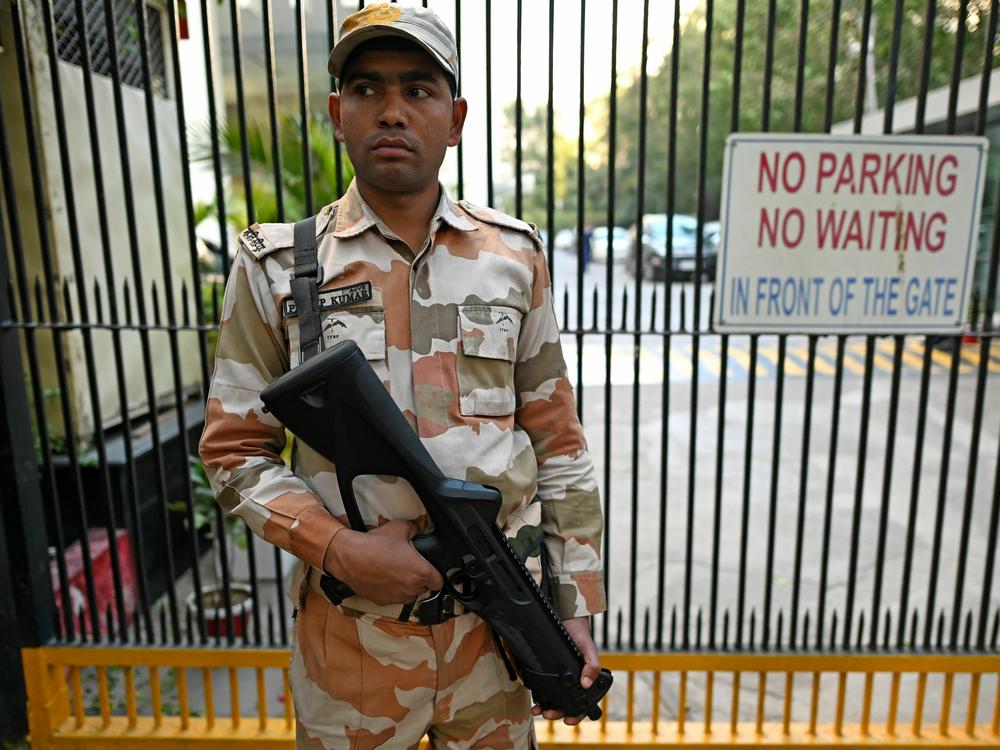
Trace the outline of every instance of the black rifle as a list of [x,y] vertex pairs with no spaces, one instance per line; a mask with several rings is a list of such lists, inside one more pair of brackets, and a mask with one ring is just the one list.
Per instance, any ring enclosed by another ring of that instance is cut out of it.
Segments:
[[[495,521],[501,504],[501,492],[491,487],[444,477],[354,342],[345,340],[278,378],[260,393],[266,409],[315,451],[336,464],[336,477],[349,515],[358,513],[352,484],[355,476],[377,474],[406,478],[420,498],[435,530],[413,538],[414,547],[442,574],[448,592],[483,619],[504,639],[516,662],[520,675],[540,706],[562,711],[567,716],[585,715],[594,720],[602,715],[598,704],[612,684],[612,673],[604,668],[588,690],[579,685],[584,659],[524,564],[518,558]],[[352,517],[352,527],[364,529],[364,524]],[[341,595],[351,595],[348,587],[341,583]]]

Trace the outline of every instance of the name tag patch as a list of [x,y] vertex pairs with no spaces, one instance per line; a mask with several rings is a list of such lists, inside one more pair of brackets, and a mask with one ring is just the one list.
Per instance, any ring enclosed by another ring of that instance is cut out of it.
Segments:
[[[366,281],[348,286],[328,290],[318,293],[319,312],[350,306],[371,300],[373,296],[372,282]],[[283,316],[288,317],[297,316],[298,312],[293,298],[288,296],[283,305]]]

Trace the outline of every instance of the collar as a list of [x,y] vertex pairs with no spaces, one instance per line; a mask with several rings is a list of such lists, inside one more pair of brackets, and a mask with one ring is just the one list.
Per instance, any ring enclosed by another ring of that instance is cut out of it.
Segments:
[[[400,238],[384,223],[364,200],[357,187],[356,180],[352,180],[348,189],[337,203],[337,211],[332,233],[338,240],[357,236],[374,226],[385,238],[398,239]],[[450,199],[443,185],[439,184],[440,194],[438,205],[431,219],[430,226],[431,233],[435,232],[442,222],[456,229],[467,232],[476,231],[477,227],[470,222]]]

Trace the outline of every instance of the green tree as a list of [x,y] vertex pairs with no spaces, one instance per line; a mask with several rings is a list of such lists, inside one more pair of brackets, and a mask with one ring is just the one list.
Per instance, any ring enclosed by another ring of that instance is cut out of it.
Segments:
[[[768,2],[746,2],[743,28],[737,130],[824,132],[828,118],[832,124],[853,118],[858,102],[858,80],[864,1],[844,0],[836,22],[839,31],[835,66],[830,77],[829,64],[833,8],[833,0],[809,0],[802,101],[795,101],[802,0],[774,0],[773,57],[769,80],[766,69]],[[672,186],[676,212],[695,214],[698,205],[699,147],[703,112],[702,93],[707,18],[703,5],[682,18],[677,67],[676,168]],[[704,216],[707,221],[718,217],[725,139],[732,131],[737,33],[737,8],[735,0],[714,3],[708,94]],[[647,76],[644,205],[644,213],[666,212],[669,185],[668,150],[671,128],[670,105],[672,52]],[[634,71],[629,82],[618,87],[615,162],[615,223],[633,225],[638,209],[640,86],[638,71]],[[900,46],[897,60],[895,101],[918,95],[924,56],[926,0],[903,0],[900,16]],[[606,96],[587,104],[588,115],[598,136],[587,145],[586,202],[588,219],[598,224],[605,221],[610,131],[609,101]],[[929,73],[929,89],[947,86],[951,78],[958,35],[960,0],[939,0],[934,18]],[[894,2],[873,3],[874,73],[878,109],[887,105],[895,11]],[[960,78],[981,74],[990,0],[968,0]],[[545,158],[544,111],[525,114],[525,170]],[[570,157],[564,178],[568,191],[559,199],[575,208],[576,137],[560,139]],[[525,195],[525,207],[544,212],[544,169],[535,195]],[[828,81],[832,82],[832,113],[827,113]],[[565,158],[557,145],[557,166]],[[512,107],[507,120],[513,122]]]

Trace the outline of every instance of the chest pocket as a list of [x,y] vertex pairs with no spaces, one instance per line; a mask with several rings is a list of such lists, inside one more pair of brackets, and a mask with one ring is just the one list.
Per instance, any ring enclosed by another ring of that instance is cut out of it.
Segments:
[[[343,340],[353,340],[369,361],[382,362],[386,359],[386,346],[384,308],[380,305],[363,305],[320,313],[322,336],[324,350]],[[297,317],[291,317],[288,324],[288,340],[290,364],[293,369],[300,363],[299,324]],[[382,368],[376,367],[376,371],[383,377]]]
[[467,416],[505,416],[513,413],[515,407],[514,364],[522,314],[514,308],[490,305],[467,305],[458,307],[458,328],[459,348],[457,358],[457,375],[460,394],[460,413]]

